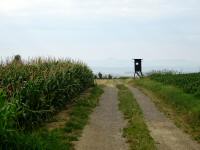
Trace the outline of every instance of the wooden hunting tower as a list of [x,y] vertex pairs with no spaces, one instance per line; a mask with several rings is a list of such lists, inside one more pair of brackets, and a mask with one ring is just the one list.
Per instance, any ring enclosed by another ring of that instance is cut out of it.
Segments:
[[134,79],[136,76],[136,75],[141,78],[142,76],[143,78],[142,67],[142,59],[134,59],[135,70],[134,75]]

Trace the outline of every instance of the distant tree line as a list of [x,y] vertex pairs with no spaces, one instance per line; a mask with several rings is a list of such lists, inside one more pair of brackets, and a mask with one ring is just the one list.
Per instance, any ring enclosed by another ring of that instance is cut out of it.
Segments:
[[100,71],[98,74],[94,75],[94,78],[97,79],[113,79],[113,76],[111,74],[105,75],[103,75]]

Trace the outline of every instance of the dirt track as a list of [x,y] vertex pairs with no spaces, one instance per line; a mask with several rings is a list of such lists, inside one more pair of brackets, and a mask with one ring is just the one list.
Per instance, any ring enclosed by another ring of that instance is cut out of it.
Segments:
[[[80,139],[75,145],[75,150],[129,150],[128,145],[125,140],[122,136],[122,130],[126,123],[123,119],[122,114],[118,111],[117,89],[113,86],[117,83],[122,83],[118,81],[111,80],[110,82],[106,81],[100,84],[108,85],[104,90],[105,92],[101,98],[99,106],[95,110],[92,114],[90,120],[89,124],[86,126]],[[200,146],[197,142],[192,140],[190,136],[186,134],[174,125],[174,123],[170,120],[162,113],[156,108],[154,104],[149,97],[144,94],[138,89],[133,87],[129,87],[136,99],[144,114],[145,121],[155,142],[158,150],[200,150]]]
[[91,116],[89,124],[84,128],[83,134],[79,141],[75,144],[75,149],[78,150],[128,150],[128,146],[125,141],[125,140],[122,136],[122,130],[125,125],[122,114],[120,113],[118,109],[117,90],[115,87],[105,87],[104,90],[105,91],[102,97],[101,98],[99,106],[95,109]]
[[156,143],[158,149],[163,150],[200,150],[200,148],[199,144],[192,140],[191,139],[188,135],[184,133],[178,128],[168,119],[166,118],[164,114],[158,111],[154,104],[150,99],[150,98],[143,94],[142,92],[135,88],[131,87],[129,87],[131,91],[132,91],[134,95],[144,114],[145,119],[148,127],[151,132],[151,135],[154,139]]

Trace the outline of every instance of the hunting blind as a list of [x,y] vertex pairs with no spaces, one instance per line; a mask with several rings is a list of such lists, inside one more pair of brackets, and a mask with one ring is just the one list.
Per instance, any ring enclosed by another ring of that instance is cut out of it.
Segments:
[[134,74],[134,78],[136,78],[136,74],[139,78],[143,77],[142,68],[142,59],[134,59],[135,70]]

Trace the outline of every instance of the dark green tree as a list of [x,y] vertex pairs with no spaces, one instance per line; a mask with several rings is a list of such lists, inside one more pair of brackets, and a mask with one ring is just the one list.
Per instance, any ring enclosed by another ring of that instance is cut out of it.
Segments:
[[112,79],[113,78],[111,74],[109,74],[108,77],[108,79]]
[[102,79],[103,76],[102,73],[99,72],[98,75],[99,79]]
[[22,60],[20,55],[15,55],[13,60],[12,63],[21,64],[22,64]]

